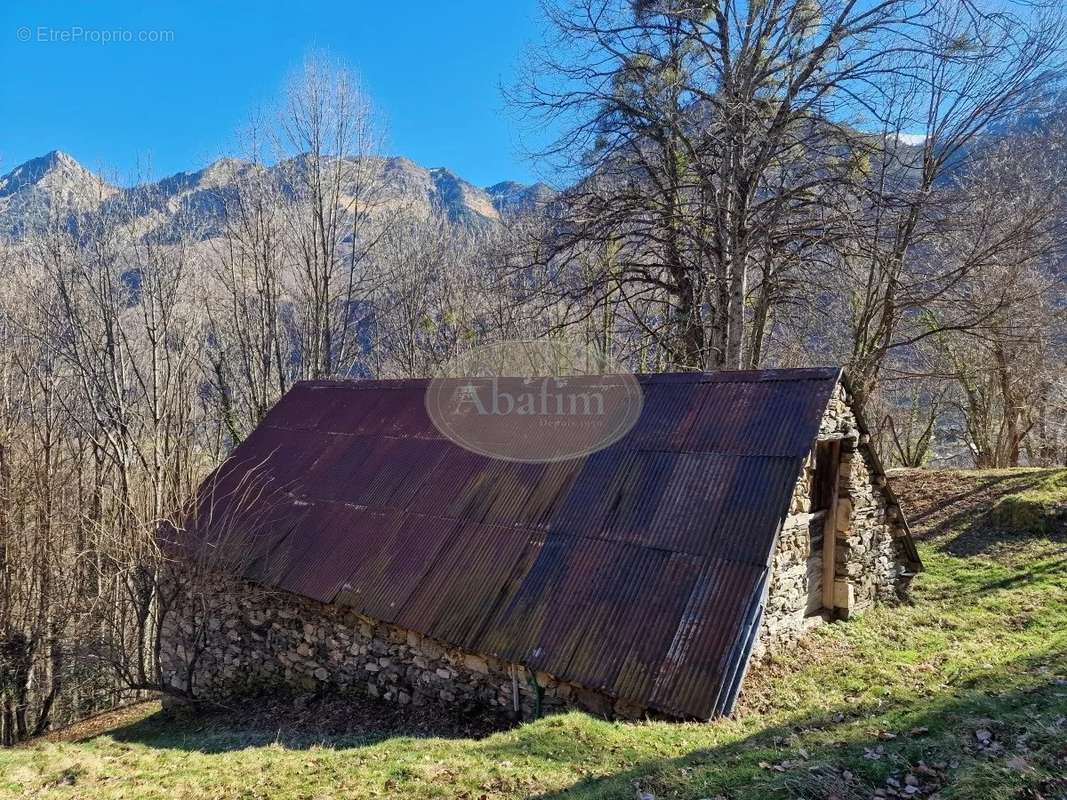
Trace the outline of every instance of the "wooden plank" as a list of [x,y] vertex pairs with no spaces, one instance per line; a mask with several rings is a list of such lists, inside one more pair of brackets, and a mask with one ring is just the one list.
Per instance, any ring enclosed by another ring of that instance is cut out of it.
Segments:
[[823,534],[822,575],[822,587],[823,607],[833,612],[835,605],[835,592],[834,585],[836,573],[836,551],[835,553],[837,508],[840,491],[840,462],[841,445],[840,441],[832,441],[831,446],[831,456],[829,460],[829,466],[832,471],[833,479],[831,500],[824,524]]

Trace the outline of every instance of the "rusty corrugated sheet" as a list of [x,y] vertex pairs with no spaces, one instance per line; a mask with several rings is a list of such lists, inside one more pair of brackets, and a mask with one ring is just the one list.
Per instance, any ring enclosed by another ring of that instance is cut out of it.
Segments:
[[[839,371],[820,369],[640,376],[645,405],[636,426],[614,445],[582,458],[543,465],[496,460],[466,451],[438,434],[424,408],[425,381],[306,382],[294,387],[204,487],[215,496],[202,528],[222,519],[254,540],[244,572],[248,577],[322,601],[339,603],[473,651],[496,655],[674,715],[707,718],[720,709],[732,685],[754,604],[758,604],[774,539]],[[257,508],[248,497],[265,498]]]
[[499,604],[508,602],[540,550],[544,534],[532,533],[522,528],[493,526],[475,523],[463,523],[450,547],[441,553],[430,571],[405,605],[397,619],[398,624],[476,652],[503,653],[486,649],[483,643],[488,623]]
[[[395,622],[401,614],[406,603],[425,583],[427,576],[439,561],[441,554],[448,551],[464,524],[455,520],[426,518],[404,512],[390,520],[383,520],[380,528],[369,528],[370,534],[360,537],[372,546],[352,554],[345,578],[335,599],[338,603],[359,609],[368,615],[384,621]],[[353,528],[363,530],[360,525]]]

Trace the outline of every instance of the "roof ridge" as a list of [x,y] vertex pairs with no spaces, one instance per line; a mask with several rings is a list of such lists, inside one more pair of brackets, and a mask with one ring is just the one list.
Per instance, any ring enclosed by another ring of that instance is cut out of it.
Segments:
[[[839,378],[842,372],[842,366],[823,366],[738,370],[722,370],[679,372],[629,372],[606,373],[599,377],[609,378],[615,376],[634,376],[641,383],[671,382],[676,383],[729,383],[824,381]],[[292,386],[319,389],[381,389],[410,388],[427,385],[437,377],[405,377],[401,378],[334,378],[296,381]],[[505,378],[517,378],[523,376],[499,376]]]

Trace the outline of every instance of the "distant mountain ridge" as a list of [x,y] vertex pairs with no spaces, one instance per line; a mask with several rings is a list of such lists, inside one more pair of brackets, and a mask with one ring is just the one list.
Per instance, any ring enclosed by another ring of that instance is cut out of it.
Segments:
[[[236,192],[239,179],[250,170],[263,170],[284,180],[284,169],[299,169],[301,156],[264,168],[236,158],[222,158],[198,170],[177,173],[155,181],[128,187],[115,186],[78,163],[72,156],[57,150],[19,165],[0,178],[0,237],[19,240],[52,209],[61,209],[73,215],[89,213],[121,200],[131,200],[139,215],[148,219],[153,228],[176,226],[188,215],[196,214],[203,239],[221,233],[226,197]],[[419,215],[441,212],[454,222],[475,226],[500,222],[502,217],[550,202],[557,194],[544,183],[526,184],[506,181],[482,189],[445,168],[427,168],[401,156],[382,159],[383,186],[376,199],[380,209],[387,211],[408,208]]]

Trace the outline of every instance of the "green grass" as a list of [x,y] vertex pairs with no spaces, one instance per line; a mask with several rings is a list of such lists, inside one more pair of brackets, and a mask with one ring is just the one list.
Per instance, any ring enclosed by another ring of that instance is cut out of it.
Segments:
[[310,741],[285,731],[279,736],[239,729],[220,718],[171,720],[147,707],[138,718],[80,741],[46,741],[0,754],[0,797],[84,798],[487,798],[635,798],[637,789],[661,798],[870,798],[875,790],[905,786],[910,776],[921,785],[916,797],[968,800],[1067,796],[1067,711],[1067,548],[1057,536],[1032,535],[992,554],[955,555],[947,545],[961,532],[953,527],[919,546],[927,570],[916,579],[911,604],[876,609],[851,622],[821,628],[795,651],[751,673],[739,717],[712,723],[610,723],[578,713],[550,717],[480,739],[401,737]]
[[1034,486],[1023,491],[1006,495],[999,499],[993,507],[991,516],[993,521],[1007,530],[1015,532],[1028,531],[1046,531],[1056,524],[1059,519],[1067,515],[1067,469],[1044,472]]

